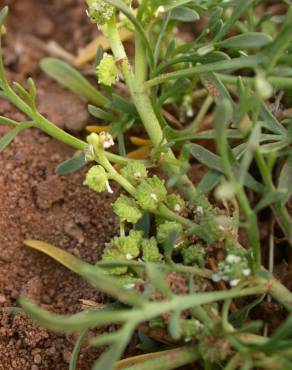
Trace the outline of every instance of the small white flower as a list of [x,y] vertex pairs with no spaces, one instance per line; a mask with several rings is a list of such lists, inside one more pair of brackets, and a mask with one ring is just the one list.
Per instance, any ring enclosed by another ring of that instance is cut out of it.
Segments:
[[133,256],[129,253],[127,253],[126,256],[126,260],[132,260],[133,258]]
[[205,326],[198,320],[195,320],[195,325],[197,329],[201,329]]
[[204,211],[202,206],[197,206],[195,212],[198,216],[202,217],[204,215]]
[[229,263],[237,263],[241,261],[241,257],[240,256],[232,255],[234,254],[229,254],[226,258],[226,262]]
[[106,182],[106,186],[108,193],[113,194],[113,191],[111,187],[110,186],[109,182],[107,180]]
[[235,280],[231,280],[230,283],[231,286],[237,286],[240,281],[240,279],[233,279]]
[[242,270],[244,276],[249,276],[251,274],[251,270],[248,268]]
[[141,172],[135,172],[134,174],[134,178],[137,180],[141,178]]
[[181,206],[179,204],[175,204],[174,208],[175,212],[180,212],[181,210]]
[[107,149],[111,147],[115,144],[113,138],[111,134],[105,132],[101,132],[99,135],[100,139],[104,149]]
[[161,13],[164,13],[165,11],[165,10],[164,6],[159,6],[157,9],[156,13],[157,15]]
[[153,199],[156,203],[158,200],[157,195],[155,193],[151,193],[150,195],[151,199]]
[[185,339],[184,337],[184,342],[188,343],[188,342],[192,341],[192,337],[186,337]]
[[134,288],[135,286],[135,284],[133,283],[128,283],[130,284],[125,284],[124,287],[125,289],[129,290]]
[[222,231],[226,230],[224,229],[226,228],[222,225],[218,225],[218,229]]
[[217,283],[218,282],[222,281],[221,280],[221,276],[217,273],[216,273],[212,275],[212,281]]
[[89,144],[86,148],[84,154],[85,152],[85,158],[86,162],[89,162],[93,160],[94,158],[94,149],[92,144]]

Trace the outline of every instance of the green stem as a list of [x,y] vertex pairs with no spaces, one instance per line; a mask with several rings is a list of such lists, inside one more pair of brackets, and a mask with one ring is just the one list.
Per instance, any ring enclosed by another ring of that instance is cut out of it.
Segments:
[[207,64],[185,69],[183,69],[173,72],[163,74],[153,79],[147,81],[144,85],[145,89],[152,87],[165,82],[183,77],[192,77],[196,74],[199,74],[212,72],[216,72],[228,69],[239,69],[251,67],[255,67],[264,61],[264,57],[261,55],[256,55],[254,56],[235,58],[231,60],[227,61],[225,60]]
[[[121,60],[120,67],[130,92],[133,101],[140,116],[146,130],[155,148],[158,147],[162,144],[166,144],[159,122],[155,114],[149,97],[144,88],[144,86],[137,81],[134,75],[127,57],[116,26],[115,20],[113,17],[107,24],[106,32],[111,48],[116,59]],[[210,204],[206,198],[200,196],[198,192],[186,175],[180,177],[177,186],[182,194],[182,195],[196,203],[197,202],[205,208],[210,208]],[[162,164],[163,170],[170,176],[180,173],[178,166],[173,164],[175,157],[170,149],[165,155]],[[138,56],[136,58],[139,62],[140,68],[142,68],[141,64],[142,62],[146,63],[146,59]],[[137,52],[141,52],[141,48],[137,48]]]
[[[288,212],[283,203],[280,201],[272,204],[271,207],[275,216],[289,243],[292,245],[292,222]],[[270,171],[269,171],[263,155],[261,152],[259,147],[255,147],[255,158],[260,172],[264,182],[268,190],[268,191],[272,192],[276,190],[275,186],[274,186]]]

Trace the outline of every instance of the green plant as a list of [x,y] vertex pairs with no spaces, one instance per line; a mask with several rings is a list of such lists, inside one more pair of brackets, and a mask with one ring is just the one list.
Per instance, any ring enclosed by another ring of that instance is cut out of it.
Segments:
[[[137,9],[132,9],[128,1],[116,0],[88,0],[88,14],[108,38],[113,56],[104,55],[102,49],[97,50],[96,71],[102,92],[95,89],[73,68],[60,61],[49,58],[42,61],[42,68],[51,76],[88,101],[90,114],[109,123],[109,132],[91,133],[85,141],[76,138],[58,128],[39,113],[35,103],[36,89],[32,79],[28,79],[28,91],[16,82],[13,90],[5,78],[2,56],[0,54],[0,96],[12,103],[30,119],[26,122],[17,122],[1,116],[0,122],[13,128],[0,140],[0,150],[4,149],[22,129],[35,127],[78,150],[79,154],[58,166],[56,172],[61,175],[70,174],[89,162],[96,163],[88,171],[84,184],[96,192],[111,191],[110,181],[118,182],[122,192],[112,207],[120,221],[120,232],[105,249],[102,260],[92,266],[55,247],[39,241],[28,240],[24,244],[47,254],[83,277],[96,287],[115,298],[118,303],[101,309],[91,309],[69,317],[54,315],[21,297],[20,304],[32,318],[52,330],[81,332],[72,357],[71,370],[75,369],[80,344],[89,329],[115,323],[121,326],[113,333],[100,335],[90,341],[93,346],[109,346],[96,363],[94,369],[113,369],[135,330],[146,322],[149,327],[159,327],[169,334],[176,349],[156,353],[133,365],[119,363],[119,368],[141,370],[145,368],[170,369],[199,360],[206,369],[292,368],[290,316],[270,338],[259,335],[263,323],[248,319],[248,312],[268,294],[290,313],[292,309],[292,294],[262,266],[260,237],[257,216],[259,211],[270,207],[288,243],[292,244],[292,222],[285,206],[291,194],[288,183],[291,176],[291,118],[285,117],[279,122],[266,105],[275,89],[283,89],[289,98],[292,86],[291,69],[291,33],[292,9],[287,4],[287,13],[278,27],[267,12],[260,16],[254,11],[262,1],[245,0],[241,2],[206,0],[199,3],[189,0],[141,0]],[[134,125],[145,131],[152,143],[150,159],[132,160],[126,157],[124,134]],[[194,42],[187,43],[173,39],[173,29],[179,22],[196,22],[202,14],[207,16],[208,24]],[[195,118],[183,129],[172,129],[164,113],[165,107],[171,105],[176,115],[186,121],[193,116],[193,103],[203,98],[203,103]],[[135,56],[133,62],[129,60],[119,36],[119,19],[135,33]],[[196,188],[187,175],[192,157],[206,166],[208,170]],[[237,315],[230,313],[232,298],[262,296],[238,310]],[[210,107],[214,113],[214,128],[199,132],[199,127]],[[129,98],[122,97],[112,86],[121,75],[128,90]],[[203,139],[216,141],[217,155],[197,143]],[[238,228],[244,228],[248,238],[248,249],[243,248],[238,241]],[[280,161],[284,162],[278,183],[274,181],[274,170]],[[109,151],[116,137],[118,141],[120,156]],[[150,171],[161,168],[167,178],[166,182]],[[217,205],[211,204],[206,195],[214,189]],[[225,71],[249,71],[248,78]],[[7,13],[6,7],[0,14],[0,27]],[[148,226],[150,217],[156,222],[153,230]],[[228,37],[231,29],[236,30],[236,36]],[[220,292],[218,282],[226,288]],[[112,164],[120,164],[120,172]],[[258,202],[251,201],[250,192]],[[259,176],[251,167],[256,165]]]

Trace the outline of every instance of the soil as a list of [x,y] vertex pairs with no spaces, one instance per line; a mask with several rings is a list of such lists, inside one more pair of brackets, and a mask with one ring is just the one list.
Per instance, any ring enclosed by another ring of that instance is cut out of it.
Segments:
[[[111,210],[111,204],[118,190],[116,187],[113,196],[94,194],[83,185],[84,174],[85,170],[68,177],[58,177],[54,175],[55,166],[74,154],[71,149],[53,140],[36,130],[31,129],[22,133],[0,156],[1,169],[0,176],[0,370],[10,370],[67,369],[76,336],[56,335],[37,327],[21,313],[14,316],[11,307],[17,306],[17,298],[21,295],[28,297],[55,312],[72,314],[81,310],[81,299],[88,299],[99,303],[105,302],[106,298],[77,276],[42,254],[30,250],[22,245],[25,239],[39,239],[58,246],[87,261],[93,263],[99,259],[105,243],[117,232],[117,222]],[[90,42],[98,30],[89,23],[85,14],[84,1],[49,1],[28,0],[24,1],[0,1],[0,6],[10,5],[10,14],[6,23],[7,31],[4,43],[5,62],[9,78],[22,82],[29,76],[33,77],[38,87],[40,111],[60,126],[75,132],[82,130],[88,118],[86,104],[44,76],[39,67],[39,60],[46,55],[30,41],[34,38],[46,42],[52,39],[69,52],[76,54],[79,48]],[[85,346],[80,354],[79,369],[90,369],[99,352]],[[6,102],[0,100],[0,114],[20,120],[24,117]],[[0,138],[8,129],[0,126]]]
[[[118,230],[117,221],[110,207],[119,190],[113,185],[114,195],[93,193],[83,185],[85,169],[67,177],[58,177],[53,173],[56,165],[75,154],[71,149],[34,129],[29,129],[20,134],[0,156],[0,365],[0,370],[67,370],[77,333],[70,336],[54,334],[36,326],[22,313],[15,314],[12,308],[17,306],[18,296],[24,295],[54,312],[69,314],[81,311],[83,299],[101,303],[108,299],[77,276],[42,254],[28,249],[23,244],[24,239],[38,239],[55,245],[90,263],[95,263],[100,257],[105,244]],[[7,33],[4,39],[4,58],[9,79],[24,83],[27,77],[32,76],[38,88],[38,109],[46,116],[61,127],[81,136],[89,118],[86,103],[58,85],[44,75],[39,68],[39,61],[46,56],[45,47],[49,41],[54,41],[68,53],[74,55],[97,35],[98,31],[88,20],[85,14],[84,0],[50,0],[46,1],[32,0],[0,0],[0,7],[10,5],[10,14],[6,22]],[[275,273],[287,286],[291,285],[291,251],[284,245],[280,252],[276,253]],[[252,315],[255,319],[265,317],[275,328],[286,315],[278,305],[263,301]],[[80,351],[78,370],[89,370],[100,352],[85,345]],[[25,118],[6,102],[0,99],[0,114],[20,121]],[[261,222],[262,241],[268,256],[269,216]],[[197,181],[204,171],[201,165],[196,165],[190,176]],[[136,354],[135,338],[128,349],[127,354]],[[6,127],[0,126],[0,137],[7,131]],[[281,247],[281,234],[277,240]],[[283,262],[284,256],[288,263]]]

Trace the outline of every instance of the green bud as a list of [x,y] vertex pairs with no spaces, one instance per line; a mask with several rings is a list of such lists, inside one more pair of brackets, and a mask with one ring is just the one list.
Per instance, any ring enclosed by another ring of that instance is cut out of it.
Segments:
[[126,166],[121,169],[121,173],[132,185],[136,185],[142,181],[140,180],[147,178],[147,170],[146,166],[142,163],[138,161],[129,161]]
[[102,192],[108,190],[108,192],[112,193],[112,191],[109,185],[108,181],[108,177],[106,172],[103,167],[99,165],[94,165],[96,166],[91,167],[87,173],[85,178],[84,185],[86,185],[91,189],[97,192]]
[[142,260],[146,262],[160,262],[162,257],[159,251],[156,240],[154,237],[149,238],[151,239],[143,239],[141,244],[142,252]]
[[123,236],[121,237],[115,237],[113,240],[113,244],[123,255],[126,260],[131,260],[138,257],[140,253],[139,244],[136,238],[135,237],[127,236]]
[[130,198],[122,194],[117,199],[114,203],[113,205],[113,209],[115,213],[120,219],[122,221],[126,221],[132,223],[136,223],[142,216],[142,214],[138,207],[137,203],[136,202],[133,198]]
[[183,258],[184,264],[188,265],[191,264],[196,264],[201,267],[204,267],[206,262],[205,259],[205,250],[202,244],[200,243],[196,243],[198,244],[194,244],[182,249],[181,252],[180,252]]
[[140,230],[136,230],[132,229],[131,231],[130,229],[129,235],[131,238],[135,240],[138,245],[140,245],[142,241],[144,233],[144,231]]
[[203,324],[199,321],[195,319],[189,319],[187,320],[180,320],[180,324],[183,336],[187,339],[188,338],[197,337],[197,335],[201,333],[203,328]]
[[100,26],[104,25],[106,22],[110,20],[114,13],[114,7],[102,0],[86,0],[88,7],[87,15],[91,18],[92,22],[96,23]]
[[166,203],[168,207],[169,208],[173,211],[177,213],[181,213],[186,207],[186,203],[185,202],[181,197],[180,195],[176,194],[169,194],[171,195],[167,195]]
[[167,193],[165,186],[163,181],[156,176],[154,177],[147,179],[141,181],[136,190],[136,197],[137,201],[141,208],[147,211],[152,211],[156,210],[158,203],[165,201]]
[[107,86],[111,86],[113,84],[118,80],[118,70],[115,63],[114,57],[111,55],[104,54],[104,55],[102,59],[96,69],[97,74],[99,83]]
[[[123,253],[121,253],[118,249],[111,247],[107,247],[104,251],[102,257],[102,261],[110,262],[121,261],[125,261],[126,259]],[[103,267],[109,274],[116,275],[121,275],[126,273],[128,269],[125,265],[120,267]]]
[[135,284],[143,282],[142,281],[142,280],[136,277],[128,275],[121,275],[116,278],[115,279],[117,284],[118,284],[126,289],[133,289],[135,286]]
[[167,221],[162,224],[160,224],[157,228],[157,239],[159,243],[164,243],[169,237],[171,233],[171,232],[175,231],[177,235],[177,239],[179,239],[183,237],[183,229],[182,225],[176,222],[172,221]]

